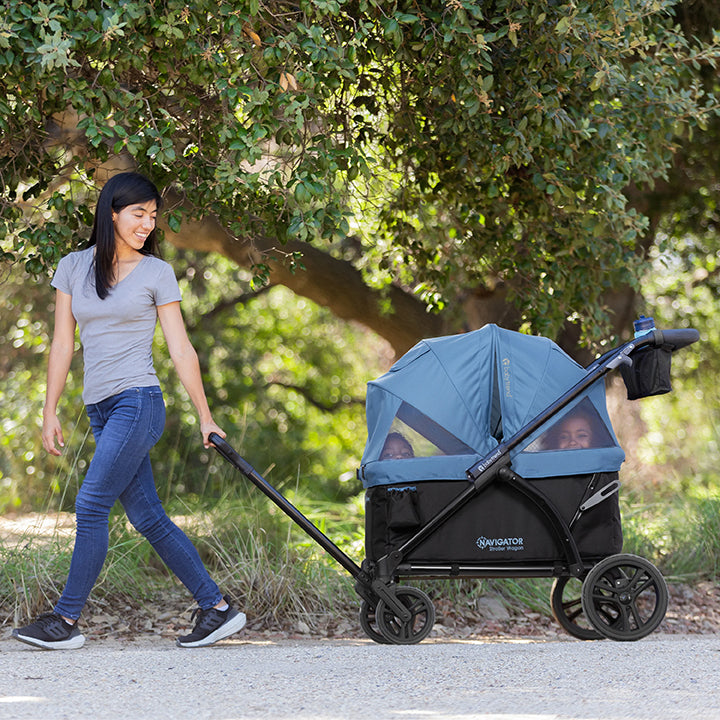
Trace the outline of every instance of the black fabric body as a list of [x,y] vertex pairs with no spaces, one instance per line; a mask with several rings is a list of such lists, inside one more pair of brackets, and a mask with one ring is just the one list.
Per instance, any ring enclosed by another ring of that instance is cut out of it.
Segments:
[[[468,502],[408,555],[407,560],[416,562],[483,563],[492,562],[558,561],[564,558],[551,528],[542,512],[532,500],[502,482],[496,482]],[[468,488],[466,481],[426,481],[410,485],[377,486],[366,490],[366,551],[368,559],[375,561],[401,545],[458,495]],[[581,514],[570,530],[583,558],[599,558],[620,552],[622,548],[622,531],[617,492]],[[580,505],[595,492],[619,477],[617,472],[530,480],[553,504],[567,524],[572,521]]]

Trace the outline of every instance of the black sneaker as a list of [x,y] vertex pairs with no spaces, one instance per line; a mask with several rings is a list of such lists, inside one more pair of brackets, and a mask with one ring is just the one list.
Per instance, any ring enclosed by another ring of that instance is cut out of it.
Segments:
[[246,620],[245,614],[235,610],[225,597],[229,607],[223,611],[213,608],[206,610],[197,607],[192,613],[191,621],[198,617],[193,631],[189,634],[176,639],[177,646],[190,648],[208,646],[237,632],[244,627]]
[[83,646],[85,638],[80,632],[76,624],[67,623],[58,613],[52,612],[41,615],[35,622],[23,627],[13,629],[11,636],[22,642],[44,649],[52,650],[57,649],[77,649]]

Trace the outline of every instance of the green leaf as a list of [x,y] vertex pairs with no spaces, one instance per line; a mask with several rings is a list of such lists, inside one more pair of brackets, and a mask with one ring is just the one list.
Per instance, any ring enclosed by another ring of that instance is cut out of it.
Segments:
[[555,32],[559,35],[566,35],[570,29],[570,25],[571,21],[569,17],[563,16],[557,23],[555,27]]
[[167,219],[168,225],[173,232],[179,233],[181,228],[182,222],[182,214],[177,211],[173,211],[168,215]]

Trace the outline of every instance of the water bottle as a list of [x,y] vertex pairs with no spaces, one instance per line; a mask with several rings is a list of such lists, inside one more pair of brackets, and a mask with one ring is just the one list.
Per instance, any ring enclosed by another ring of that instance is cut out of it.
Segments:
[[654,318],[652,317],[645,317],[644,315],[640,315],[638,319],[634,321],[634,337],[637,338],[647,334],[655,329]]

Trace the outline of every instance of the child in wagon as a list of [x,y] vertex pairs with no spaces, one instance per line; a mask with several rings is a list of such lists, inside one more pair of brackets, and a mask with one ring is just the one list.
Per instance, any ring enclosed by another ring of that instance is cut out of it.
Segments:
[[414,451],[409,441],[399,432],[390,432],[387,437],[380,457],[381,460],[397,459],[406,459],[414,457]]

